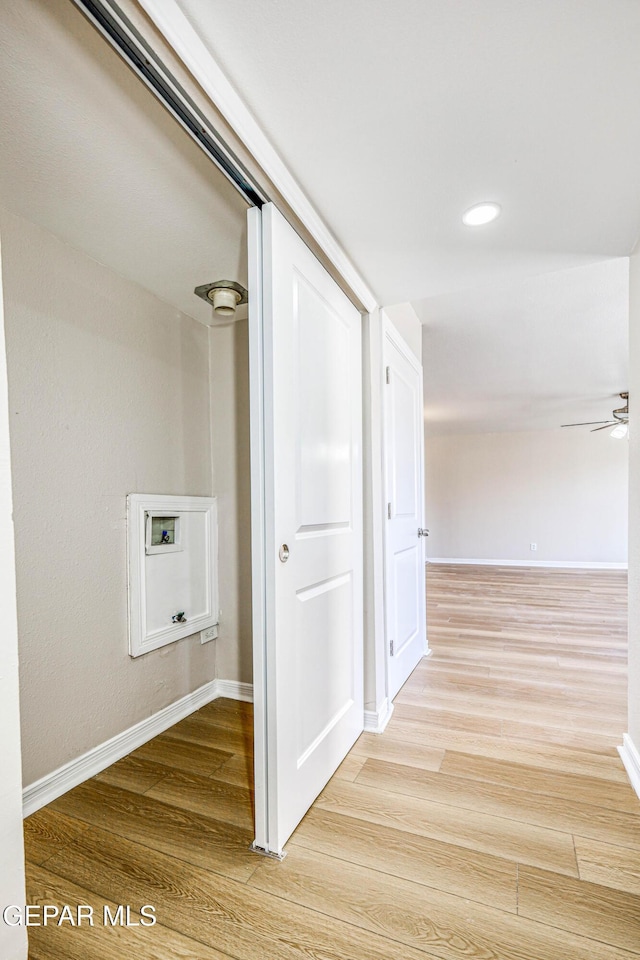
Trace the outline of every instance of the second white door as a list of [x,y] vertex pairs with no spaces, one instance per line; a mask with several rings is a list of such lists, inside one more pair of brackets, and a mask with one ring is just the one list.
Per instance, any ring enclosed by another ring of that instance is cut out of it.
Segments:
[[385,550],[386,635],[388,647],[388,698],[393,699],[421,658],[427,653],[425,579],[425,557],[423,532],[424,500],[422,368],[388,321],[384,329],[384,343],[385,385],[384,389],[385,433],[384,439],[387,507]]

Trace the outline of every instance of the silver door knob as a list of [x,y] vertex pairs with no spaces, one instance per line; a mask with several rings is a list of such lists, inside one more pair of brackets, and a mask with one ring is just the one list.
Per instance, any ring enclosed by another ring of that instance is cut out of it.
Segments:
[[279,549],[279,558],[281,562],[286,563],[289,558],[290,553],[289,548],[287,544],[282,544]]
[[418,528],[417,534],[419,538],[422,537],[427,537],[429,534],[429,530],[425,528]]

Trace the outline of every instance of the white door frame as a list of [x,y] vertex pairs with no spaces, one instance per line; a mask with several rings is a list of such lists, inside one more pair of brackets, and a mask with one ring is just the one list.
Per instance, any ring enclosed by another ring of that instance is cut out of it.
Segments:
[[[25,903],[25,868],[22,826],[22,789],[18,659],[18,633],[16,599],[16,565],[14,545],[13,502],[9,421],[9,410],[2,281],[0,269],[0,531],[3,547],[0,557],[0,606],[3,612],[3,624],[0,636],[0,722],[3,733],[0,749],[0,769],[2,776],[0,791],[0,806],[2,813],[0,824],[0,899],[4,905]],[[0,956],[17,959],[27,957],[27,932],[24,926],[15,927],[2,923],[0,927]]]
[[[381,348],[380,388],[383,398],[386,384],[385,345],[387,341],[396,348],[418,374],[420,386],[420,396],[423,396],[423,367],[399,331],[383,310],[381,328]],[[388,554],[387,525],[383,520],[384,584],[384,657],[387,699],[389,698],[390,686],[390,649],[388,619],[388,594],[389,586],[387,582]],[[382,439],[383,500],[382,507],[382,516],[386,517],[388,499],[387,476],[388,437],[386,427],[386,419],[383,402],[383,414],[381,419]],[[421,429],[418,456],[423,466],[422,514],[424,519],[424,429]],[[423,656],[430,655],[425,625]],[[393,709],[393,704],[389,701],[388,719]],[[424,559],[424,540],[422,540],[422,554]]]
[[269,587],[274,590],[273,569],[268,572],[266,542],[266,475],[273,472],[267,470],[267,456],[272,460],[273,451],[265,449],[265,430],[263,303],[262,222],[261,209],[254,207],[248,211],[248,268],[250,296],[248,318],[249,342],[250,440],[251,482],[252,592],[254,740],[254,782],[255,828],[254,849],[269,853],[268,784],[268,730],[266,688],[267,646],[267,594]]

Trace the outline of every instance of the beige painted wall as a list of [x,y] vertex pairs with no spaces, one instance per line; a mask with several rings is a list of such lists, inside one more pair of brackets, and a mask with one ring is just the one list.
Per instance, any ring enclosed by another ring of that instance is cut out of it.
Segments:
[[248,321],[242,320],[231,325],[210,329],[211,419],[213,466],[213,488],[218,498],[219,538],[219,575],[221,614],[218,641],[217,676],[224,679],[252,683],[251,528],[250,503],[251,494],[248,345]]
[[[221,465],[235,457],[228,434],[235,402],[230,385],[209,389],[209,330],[27,221],[4,214],[0,223],[3,247],[17,562],[24,784],[28,784],[215,678],[218,640],[202,646],[198,637],[187,638],[132,661],[128,656],[125,497],[130,492],[221,496],[221,559],[233,552],[226,508],[234,509]],[[233,622],[223,625],[220,649],[225,666],[233,664]],[[221,576],[221,607],[230,610],[229,595],[236,582]],[[226,350],[219,355],[212,349],[212,361],[220,370],[235,358]],[[212,463],[220,486],[212,482]]]
[[[0,744],[0,767],[2,774],[0,781],[0,910],[9,904],[25,904],[25,885],[22,825],[22,795],[20,721],[18,694],[18,640],[15,587],[14,534],[12,515],[11,465],[9,444],[7,375],[5,359],[5,334],[2,316],[2,289],[0,284],[0,541],[3,546],[0,556],[0,605],[3,621],[0,637],[0,729],[2,733]],[[27,956],[27,940],[25,927],[13,927],[0,922],[0,956],[8,960],[24,960]]]
[[[426,544],[429,558],[487,559],[527,562],[555,561],[621,563],[627,560],[628,443],[610,438],[606,430],[593,434],[586,430],[559,430],[426,437],[426,513],[430,536]],[[537,542],[537,552],[530,551],[530,542]]]
[[637,750],[640,751],[640,433],[636,410],[639,406],[640,390],[640,244],[630,259],[630,416],[636,417],[635,424],[631,418],[629,449],[630,465],[629,516],[629,715],[628,732]]

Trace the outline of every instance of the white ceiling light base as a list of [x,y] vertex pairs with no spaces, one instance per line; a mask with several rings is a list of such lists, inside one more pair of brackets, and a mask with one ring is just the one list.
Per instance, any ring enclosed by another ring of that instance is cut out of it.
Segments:
[[210,325],[223,325],[241,318],[236,312],[238,306],[246,304],[248,300],[248,291],[240,284],[234,281],[226,280],[222,280],[202,285],[195,288],[194,293],[211,304],[214,308]]

